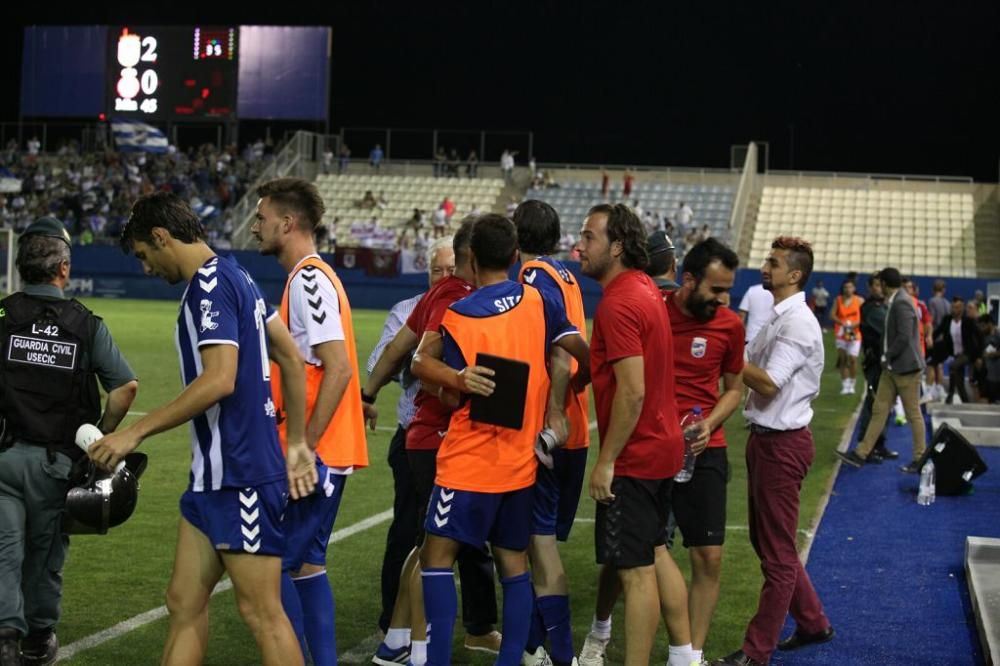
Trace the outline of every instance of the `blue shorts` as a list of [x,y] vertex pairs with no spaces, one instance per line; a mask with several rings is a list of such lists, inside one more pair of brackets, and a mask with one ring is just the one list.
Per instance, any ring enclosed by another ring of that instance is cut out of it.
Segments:
[[447,489],[435,484],[427,510],[425,528],[427,533],[449,538],[476,548],[482,548],[487,541],[493,546],[515,551],[526,551],[529,542],[534,486],[504,493],[484,493]]
[[297,571],[305,564],[324,566],[326,562],[326,551],[339,508],[348,476],[335,474],[321,463],[317,463],[319,479],[314,492],[310,496],[297,500],[290,501],[285,511],[282,523],[287,539],[287,545],[281,568],[288,571]]
[[288,482],[283,479],[258,486],[239,489],[225,488],[216,491],[198,492],[187,490],[182,496],[180,502],[181,515],[197,529],[206,535],[215,550],[222,551],[241,552],[260,555],[282,556],[285,551],[286,541],[281,519],[288,497]]
[[538,466],[534,500],[531,534],[540,535],[555,535],[558,541],[566,541],[574,522],[577,510],[587,463],[588,448],[570,450],[558,449],[552,452],[554,465],[551,470],[543,465]]

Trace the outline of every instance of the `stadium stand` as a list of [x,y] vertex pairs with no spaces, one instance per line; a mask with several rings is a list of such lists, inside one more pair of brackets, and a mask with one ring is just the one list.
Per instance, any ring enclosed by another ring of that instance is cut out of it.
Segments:
[[[644,214],[648,212],[661,218],[667,218],[676,226],[675,214],[680,203],[684,202],[693,210],[693,217],[688,227],[678,229],[672,238],[677,246],[682,249],[686,233],[693,227],[700,228],[707,223],[712,236],[728,242],[729,232],[729,222],[733,207],[734,189],[730,184],[704,184],[661,182],[643,182],[638,185],[636,190],[625,202],[630,204],[638,202]],[[563,222],[564,231],[573,234],[578,232],[580,222],[591,206],[606,202],[598,181],[566,181],[553,188],[529,188],[524,199],[535,199],[547,202],[558,211]]]
[[[452,227],[456,227],[463,216],[474,211],[486,212],[494,209],[504,185],[502,180],[493,178],[474,179],[436,178],[428,176],[398,176],[359,174],[328,175],[320,174],[315,181],[326,206],[323,223],[334,232],[337,247],[395,247],[407,229],[406,223],[413,215],[415,209],[422,211],[425,218],[421,233],[427,233],[431,229],[433,213],[447,196],[454,204],[456,208],[450,217]],[[370,192],[375,202],[370,208],[362,207],[366,192]],[[403,242],[418,241],[412,238]]]
[[816,269],[822,271],[869,271],[885,265],[896,265],[907,274],[970,277],[976,276],[976,251],[973,196],[971,191],[941,191],[882,189],[860,189],[841,187],[789,187],[764,185],[749,253],[749,265],[759,265],[766,256],[773,238],[781,234],[803,235],[816,245]]
[[186,198],[201,217],[213,244],[222,248],[228,247],[232,222],[226,212],[245,193],[272,158],[261,141],[249,144],[239,153],[234,145],[221,150],[210,144],[164,154],[124,153],[108,150],[82,152],[73,141],[54,153],[32,155],[12,140],[0,154],[0,177],[19,184],[19,191],[8,191],[0,195],[0,225],[21,232],[36,216],[51,215],[62,221],[78,244],[115,244],[132,202],[140,194],[159,189],[170,190]]

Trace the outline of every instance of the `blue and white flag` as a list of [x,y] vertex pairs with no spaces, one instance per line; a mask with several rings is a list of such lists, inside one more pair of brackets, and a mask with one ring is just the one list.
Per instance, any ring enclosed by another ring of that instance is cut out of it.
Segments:
[[160,129],[144,123],[121,119],[112,119],[111,125],[115,143],[121,152],[141,152],[166,153],[168,149],[168,141],[166,136]]
[[0,167],[0,193],[16,193],[21,191],[22,187],[22,182],[15,174],[6,168]]

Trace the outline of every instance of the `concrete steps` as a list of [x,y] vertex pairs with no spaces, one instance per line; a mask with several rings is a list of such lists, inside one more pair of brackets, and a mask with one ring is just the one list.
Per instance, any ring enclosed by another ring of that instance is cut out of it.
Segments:
[[966,540],[965,568],[972,606],[977,625],[985,662],[989,666],[1000,666],[1000,539],[970,536]]

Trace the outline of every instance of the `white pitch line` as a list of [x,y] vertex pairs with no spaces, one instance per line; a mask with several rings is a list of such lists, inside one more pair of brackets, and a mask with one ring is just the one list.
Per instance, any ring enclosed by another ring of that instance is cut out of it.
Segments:
[[[382,632],[376,632],[363,640],[346,652],[339,656],[338,663],[353,664],[367,663],[370,656],[377,648],[382,639]],[[394,432],[397,429],[384,426],[377,426],[377,430]],[[597,427],[597,420],[589,422],[589,430],[595,430]],[[593,519],[577,518],[576,522],[593,522]],[[460,585],[460,581],[456,580],[456,585]]]
[[358,664],[370,662],[371,656],[377,649],[382,640],[382,636],[381,632],[377,632],[364,639],[355,646],[338,657],[338,663],[351,664]]
[[128,411],[126,416],[146,416],[149,412],[137,411]]
[[[806,566],[814,540],[815,535],[818,530],[833,491],[842,464],[839,458],[835,461],[833,470],[828,480],[827,485],[814,513],[805,541],[799,554],[800,562]],[[863,408],[864,400],[862,396],[846,426],[837,449],[839,451],[847,451],[850,445],[851,439]]]
[[[726,525],[726,531],[749,531],[749,526],[745,525]],[[573,520],[577,523],[590,524],[596,523],[594,518],[578,517]],[[809,530],[799,528],[798,533],[808,537],[812,537],[814,533]]]
[[[106,629],[59,648],[59,659],[68,659],[79,653],[119,637],[134,630],[167,616],[166,606],[161,606],[135,616]],[[368,529],[391,518],[392,510],[390,509],[370,517],[346,528],[334,532],[329,540],[331,544]],[[362,663],[350,661],[346,657],[355,658],[355,651],[362,652],[366,655],[370,652],[368,643],[378,637],[377,634],[369,637],[347,652],[341,660],[347,663]],[[214,595],[231,589],[232,583],[228,578],[218,583],[212,594]],[[128,416],[145,416],[147,412],[129,411]],[[379,425],[378,430],[395,432],[396,428]],[[589,422],[589,430],[597,429],[597,420]]]
[[[81,652],[97,646],[167,616],[168,612],[165,606],[161,606],[140,614],[119,623],[109,628],[86,637],[60,648],[58,655],[58,660],[66,660]],[[330,544],[336,543],[391,519],[393,513],[392,509],[388,509],[344,528],[333,532],[329,540]],[[212,596],[227,591],[233,587],[230,579],[226,578],[218,583],[213,591]]]

